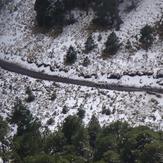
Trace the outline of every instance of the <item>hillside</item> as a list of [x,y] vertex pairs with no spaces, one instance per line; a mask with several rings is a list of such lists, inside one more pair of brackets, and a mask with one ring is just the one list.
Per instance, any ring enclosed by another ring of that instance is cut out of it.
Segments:
[[[141,30],[145,25],[149,25],[153,28],[156,28],[157,24],[163,16],[162,12],[163,4],[163,0],[141,0],[134,9],[127,13],[126,9],[127,5],[126,1],[121,4],[119,9],[121,14],[122,23],[118,32],[114,29],[97,30],[91,23],[95,13],[90,9],[88,13],[74,9],[72,12],[78,21],[71,25],[65,26],[61,33],[56,27],[47,32],[41,32],[36,23],[36,13],[34,9],[35,0],[14,0],[3,6],[0,12],[0,59],[19,64],[26,68],[45,73],[74,79],[85,80],[101,83],[113,83],[118,85],[155,87],[159,89],[163,89],[163,46],[163,42],[159,37],[158,33],[154,33],[154,43],[147,51],[139,47],[139,41]],[[47,121],[52,118],[54,122],[48,126],[52,131],[69,115],[73,115],[77,113],[79,109],[85,110],[85,116],[83,120],[86,125],[91,118],[93,114],[99,119],[101,125],[107,124],[118,120],[127,121],[134,126],[140,125],[146,125],[155,129],[163,130],[163,98],[162,94],[151,93],[147,92],[122,92],[105,90],[73,85],[69,85],[58,83],[34,79],[29,77],[20,75],[0,69],[0,101],[1,115],[8,118],[16,100],[21,99],[27,106],[30,111],[41,120],[43,125],[47,125]],[[111,57],[104,59],[101,52],[105,49],[105,43],[108,37],[114,30],[119,39],[121,46],[117,53]],[[71,65],[65,65],[65,57],[70,46],[73,46],[77,52],[77,58],[75,63]],[[85,53],[85,43],[90,34],[96,45],[94,49],[89,53]],[[30,102],[26,100],[28,96],[27,88],[31,90],[34,100]],[[83,67],[83,63],[86,58],[89,59],[88,65]],[[130,48],[126,48],[129,42],[131,43]]]

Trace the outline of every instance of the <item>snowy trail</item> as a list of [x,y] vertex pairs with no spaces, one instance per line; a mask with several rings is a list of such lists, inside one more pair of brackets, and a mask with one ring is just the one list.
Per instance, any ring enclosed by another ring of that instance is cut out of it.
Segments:
[[64,77],[59,76],[55,75],[49,75],[44,73],[38,72],[31,70],[28,69],[16,64],[5,61],[0,59],[0,66],[1,68],[11,72],[14,72],[19,74],[24,75],[37,79],[45,80],[50,81],[58,82],[67,84],[71,84],[83,86],[99,88],[100,89],[104,89],[117,91],[134,92],[153,92],[163,94],[163,90],[162,88],[150,87],[146,87],[126,86],[114,84],[100,83],[93,82],[85,80],[81,80]]

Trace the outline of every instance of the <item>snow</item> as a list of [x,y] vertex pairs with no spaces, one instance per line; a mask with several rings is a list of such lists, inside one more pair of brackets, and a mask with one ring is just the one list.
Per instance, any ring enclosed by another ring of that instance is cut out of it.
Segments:
[[[90,10],[88,16],[85,12],[73,11],[78,22],[72,25],[65,27],[60,35],[54,37],[50,32],[45,34],[38,33],[35,29],[35,13],[33,8],[34,0],[15,0],[9,3],[10,4],[1,10],[0,17],[0,58],[16,63],[33,70],[38,71],[42,71],[49,74],[62,76],[79,79],[84,79],[82,74],[91,76],[88,80],[98,82],[103,82],[134,86],[149,86],[161,88],[160,79],[155,78],[157,72],[162,72],[163,66],[163,46],[161,40],[156,40],[153,46],[147,51],[141,49],[137,49],[137,41],[141,28],[148,24],[152,26],[162,17],[163,0],[143,0],[139,3],[137,8],[129,13],[124,12],[121,8],[123,22],[119,31],[115,31],[120,40],[123,45],[116,55],[105,60],[101,58],[101,53],[104,47],[104,43],[109,35],[112,31],[108,30],[100,32],[86,30],[89,26],[94,13]],[[10,114],[16,98],[21,98],[25,104],[26,93],[25,92],[27,86],[30,86],[36,98],[34,102],[26,104],[34,115],[39,117],[43,125],[46,125],[48,119],[53,118],[55,122],[48,127],[53,130],[69,115],[76,114],[79,108],[85,109],[86,113],[84,120],[86,125],[94,113],[97,117],[102,125],[118,120],[128,121],[131,125],[147,125],[154,128],[163,130],[163,103],[162,96],[158,97],[147,93],[130,93],[102,90],[71,85],[60,84],[46,81],[42,81],[19,75],[0,69],[0,107],[1,111],[0,114],[6,117]],[[78,50],[77,61],[73,66],[64,66],[64,59],[66,52],[71,44]],[[84,42],[91,33],[97,45],[97,46],[90,54],[84,54]],[[136,73],[137,72],[154,74],[152,75],[137,76],[132,77],[124,74]],[[130,51],[125,49],[125,45],[129,39],[134,48]],[[83,67],[82,63],[85,57],[90,58],[90,65]],[[53,72],[50,71],[50,66],[46,67],[42,66],[38,68],[35,63],[43,63],[48,64],[53,68]],[[111,115],[106,115],[102,114],[102,108],[105,107],[111,110]],[[112,74],[119,74],[123,76],[118,80],[108,78]],[[65,105],[69,110],[67,114],[62,114],[62,109]],[[57,96],[54,101],[51,101],[51,96],[55,91]],[[101,33],[102,39],[99,43],[98,38]],[[31,60],[32,64],[26,63]]]

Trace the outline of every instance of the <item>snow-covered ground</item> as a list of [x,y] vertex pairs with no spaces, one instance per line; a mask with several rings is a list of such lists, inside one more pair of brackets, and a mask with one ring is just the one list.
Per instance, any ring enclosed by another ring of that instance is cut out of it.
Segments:
[[[49,118],[54,118],[54,123],[50,126],[52,130],[53,129],[62,122],[65,117],[70,114],[76,114],[79,108],[83,108],[86,112],[85,116],[84,121],[87,124],[93,114],[94,114],[98,117],[101,124],[107,124],[113,121],[120,120],[126,120],[133,125],[144,124],[153,127],[157,129],[163,129],[163,110],[163,102],[162,97],[158,97],[145,93],[128,93],[124,92],[108,91],[85,87],[76,86],[72,85],[67,85],[44,81],[37,80],[5,71],[6,70],[0,70],[1,77],[0,84],[0,92],[1,96],[0,101],[1,115],[8,116],[13,107],[16,100],[18,99],[22,99],[24,103],[28,95],[24,92],[29,85],[35,96],[35,100],[31,103],[27,103],[27,107],[30,109],[33,114],[39,117],[42,121],[44,126]],[[110,110],[110,115],[101,114],[104,109]],[[62,111],[63,107],[65,107],[68,109],[68,113],[63,115]],[[54,95],[56,98],[52,100],[51,99]]]
[[[120,81],[108,79],[110,75],[115,73],[121,75],[129,73],[150,73],[155,75],[157,70],[163,69],[163,42],[156,40],[151,49],[147,51],[140,49],[136,51],[136,37],[139,37],[140,29],[147,24],[154,25],[162,17],[163,0],[142,0],[136,9],[128,13],[123,12],[122,17],[123,23],[119,31],[115,31],[123,45],[117,54],[111,58],[103,60],[101,56],[101,52],[104,47],[104,43],[111,32],[110,30],[99,32],[92,32],[92,34],[97,46],[91,53],[87,54],[83,53],[85,42],[91,31],[87,30],[92,19],[93,12],[91,10],[87,16],[84,12],[79,12],[75,11],[78,22],[73,25],[65,27],[60,35],[55,37],[49,34],[51,33],[43,34],[35,32],[35,13],[33,8],[34,4],[34,0],[12,0],[7,6],[3,8],[0,14],[0,58],[23,64],[29,68],[33,69],[37,69],[35,63],[43,63],[51,65],[54,71],[50,72],[49,68],[42,67],[38,70],[49,73],[64,76],[83,79],[82,74],[92,76],[89,80],[96,81],[116,82],[120,84],[143,86],[159,86],[160,79],[156,79],[152,76],[134,76],[136,77],[123,76]],[[75,114],[78,108],[82,108],[87,112],[84,121],[87,123],[92,114],[96,114],[102,124],[106,124],[119,119],[129,121],[132,125],[145,124],[163,130],[163,97],[158,97],[145,93],[131,93],[108,91],[70,85],[59,84],[55,85],[55,83],[36,80],[9,72],[0,69],[0,102],[1,114],[6,115],[10,112],[17,97],[24,100],[26,97],[25,90],[27,86],[31,87],[36,97],[35,101],[27,105],[34,115],[39,116],[44,125],[49,118],[54,118],[55,122],[49,127],[54,128],[69,114]],[[77,58],[77,62],[71,66],[64,66],[64,57],[70,45],[73,45],[79,52]],[[134,47],[132,51],[126,50],[125,45],[129,39]],[[103,115],[100,111],[105,107],[111,111],[111,115]],[[87,68],[82,65],[83,61],[87,56],[90,60],[90,64]],[[65,105],[70,111],[65,115],[61,112]],[[55,91],[56,99],[52,102],[50,98]],[[101,33],[102,39],[99,43],[98,38]],[[27,64],[27,60],[33,62],[33,64]]]

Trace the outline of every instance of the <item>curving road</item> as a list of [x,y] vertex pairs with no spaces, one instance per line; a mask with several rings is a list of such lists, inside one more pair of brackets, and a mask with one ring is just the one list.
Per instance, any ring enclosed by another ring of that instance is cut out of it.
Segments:
[[0,67],[5,70],[23,75],[24,75],[37,79],[52,81],[57,82],[68,84],[80,85],[81,86],[93,87],[103,89],[119,91],[132,92],[151,92],[156,93],[163,94],[163,88],[149,87],[141,87],[127,86],[112,84],[103,84],[89,81],[85,80],[71,79],[72,78],[63,77],[55,75],[50,75],[39,72],[38,72],[24,68],[22,66],[6,61],[0,59]]

